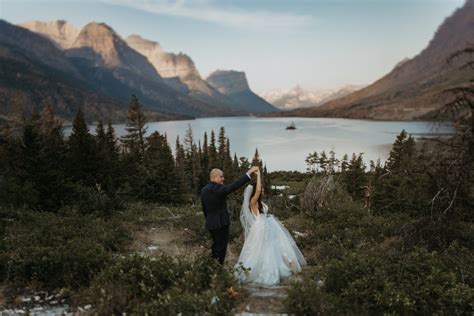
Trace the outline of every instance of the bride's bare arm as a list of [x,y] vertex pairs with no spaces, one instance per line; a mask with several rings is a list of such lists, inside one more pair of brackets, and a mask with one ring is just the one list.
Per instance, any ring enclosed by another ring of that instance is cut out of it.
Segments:
[[259,213],[259,209],[258,200],[261,194],[262,189],[261,176],[260,169],[257,173],[256,171],[257,177],[256,190],[254,196],[251,198],[250,203],[250,207],[253,213],[254,212],[257,216]]

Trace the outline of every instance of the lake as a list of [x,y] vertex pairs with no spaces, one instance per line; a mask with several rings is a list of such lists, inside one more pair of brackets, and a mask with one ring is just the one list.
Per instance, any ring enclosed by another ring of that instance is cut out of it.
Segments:
[[[404,129],[415,137],[426,136],[438,133],[448,133],[453,131],[446,125],[436,125],[430,122],[410,121],[381,121],[329,118],[268,118],[246,117],[228,117],[224,118],[207,118],[185,121],[149,122],[147,134],[157,131],[161,133],[166,133],[171,146],[174,151],[176,137],[179,136],[182,141],[189,124],[192,128],[195,141],[202,140],[205,130],[210,135],[211,130],[215,131],[217,139],[220,126],[225,126],[226,134],[230,141],[232,155],[236,152],[238,157],[244,156],[251,159],[257,147],[269,171],[282,170],[291,170],[306,171],[305,159],[309,153],[334,150],[337,158],[341,158],[344,154],[364,153],[364,161],[368,164],[371,159],[375,161],[379,158],[383,161],[387,158],[391,147],[397,135]],[[125,135],[125,124],[114,125],[117,136]],[[290,125],[293,121],[296,126],[296,130],[286,130],[286,126]],[[70,132],[70,126],[64,130],[67,136]],[[96,128],[90,125],[91,132]]]

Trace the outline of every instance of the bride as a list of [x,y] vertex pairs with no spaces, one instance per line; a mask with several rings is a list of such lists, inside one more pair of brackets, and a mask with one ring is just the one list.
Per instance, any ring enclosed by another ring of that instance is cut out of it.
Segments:
[[260,170],[257,173],[257,182],[255,186],[248,185],[244,191],[244,195],[240,218],[244,231],[245,241],[238,262],[235,266],[236,270],[235,275],[242,283],[252,283],[269,286],[278,284],[280,280],[291,275],[293,273],[301,272],[301,266],[306,264],[305,260],[293,239],[286,228],[281,224],[279,220],[272,215],[268,214],[268,206],[261,201],[263,191]]

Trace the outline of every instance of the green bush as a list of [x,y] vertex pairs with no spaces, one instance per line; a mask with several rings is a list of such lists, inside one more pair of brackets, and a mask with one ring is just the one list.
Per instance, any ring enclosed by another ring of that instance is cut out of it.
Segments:
[[72,193],[70,199],[71,199],[70,203],[78,209],[83,214],[94,214],[102,216],[108,216],[113,215],[114,211],[119,209],[123,209],[123,201],[117,196],[112,196],[103,191],[96,188],[85,186],[79,184],[71,185],[71,189]]
[[[312,278],[307,278],[306,283],[294,285],[289,291],[290,295],[286,305],[295,313],[304,313],[310,311],[323,313],[328,306],[341,314],[380,314],[384,313],[393,314],[471,314],[474,310],[474,289],[445,259],[444,255],[421,248],[416,248],[406,254],[396,250],[385,252],[375,248],[370,251],[350,252],[344,258],[332,260],[315,272]],[[319,299],[311,302],[308,297],[309,293],[316,293],[318,290],[323,292]],[[463,266],[464,271],[473,270],[468,266]],[[318,284],[319,280],[324,280],[324,285]]]
[[228,289],[236,284],[232,274],[214,260],[208,257],[200,257],[193,261],[183,261],[166,257],[151,258],[134,255],[134,256],[118,259],[93,280],[91,288],[85,291],[83,300],[92,304],[98,314],[105,315],[128,313],[135,315],[169,315],[181,313],[187,314],[194,313],[224,313],[230,311],[234,304],[232,297],[228,293]]
[[16,286],[24,286],[31,284],[43,288],[52,288],[65,287],[76,288],[88,285],[91,278],[102,269],[111,261],[113,252],[122,248],[129,238],[127,231],[116,221],[106,221],[100,218],[71,213],[61,215],[47,212],[32,212],[24,211],[11,226],[6,229],[3,255],[5,262],[5,280],[9,283]]

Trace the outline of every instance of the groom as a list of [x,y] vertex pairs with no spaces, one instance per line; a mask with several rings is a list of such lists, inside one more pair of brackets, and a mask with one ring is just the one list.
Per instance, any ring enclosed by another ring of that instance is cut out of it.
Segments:
[[222,170],[218,169],[212,169],[210,173],[210,181],[201,191],[201,198],[203,210],[206,220],[205,228],[210,232],[213,241],[212,248],[212,257],[217,259],[222,265],[224,262],[228,243],[230,219],[227,207],[227,203],[226,199],[228,195],[237,190],[251,180],[251,173],[258,171],[258,167],[253,166],[248,172],[229,185],[224,185],[224,175]]

